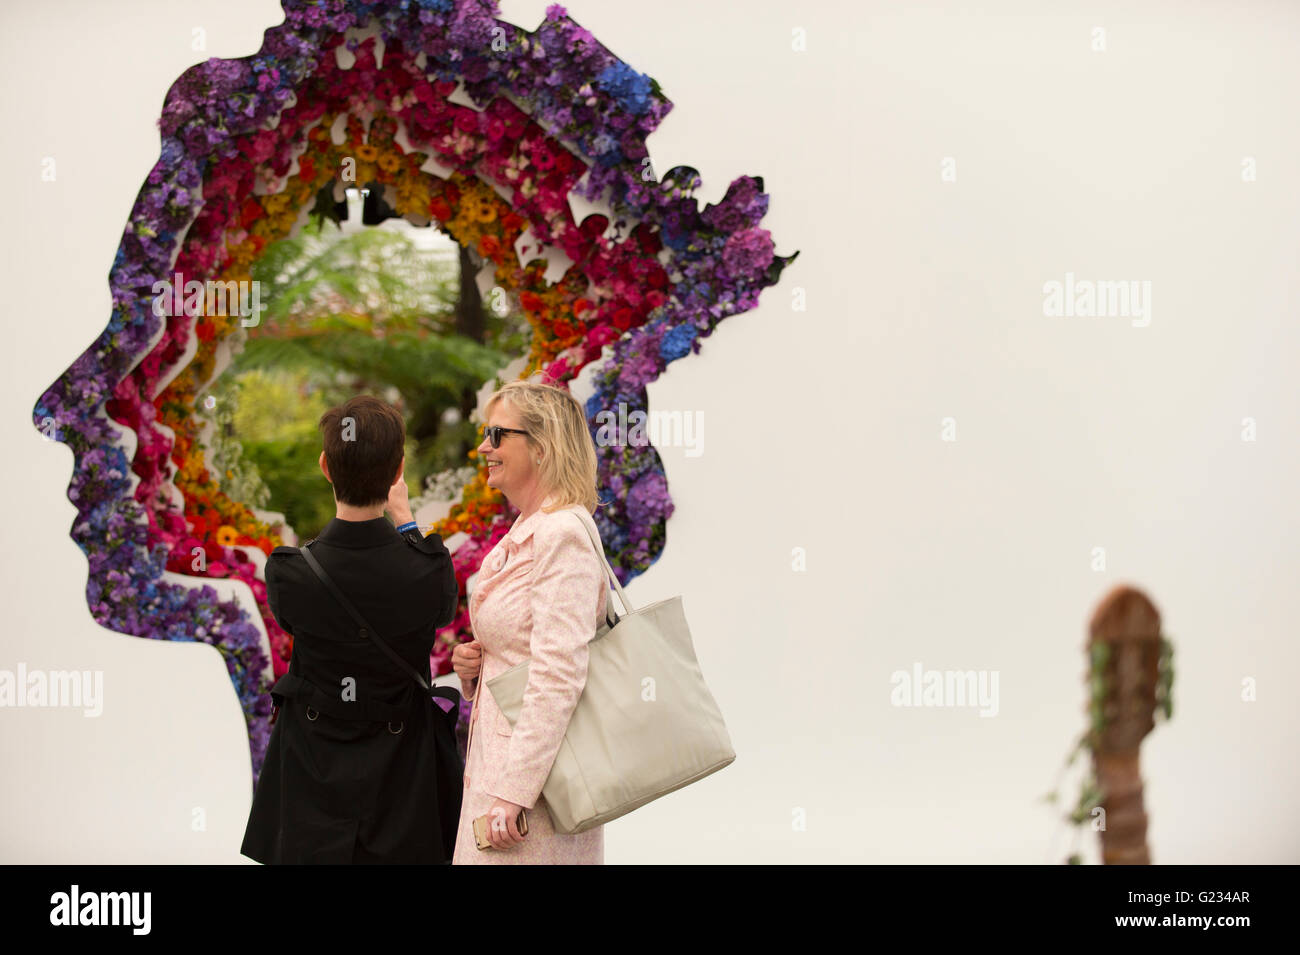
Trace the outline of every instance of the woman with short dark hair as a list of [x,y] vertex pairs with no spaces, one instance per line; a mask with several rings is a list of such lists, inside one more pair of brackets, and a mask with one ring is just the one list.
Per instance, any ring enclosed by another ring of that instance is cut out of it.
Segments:
[[[454,688],[441,689],[453,699],[436,702],[358,626],[313,571],[297,547],[277,547],[266,561],[267,600],[279,625],[294,638],[289,670],[271,691],[276,704],[273,729],[240,852],[263,863],[449,863],[453,850],[460,807],[462,768],[454,728],[460,711]],[[324,413],[320,422],[324,446],[319,467],[333,486],[337,515],[310,545],[310,552],[341,592],[396,654],[428,681],[436,630],[450,623],[457,610],[458,588],[449,553],[438,535],[421,536],[412,521],[403,474],[405,427],[398,410],[375,398],[362,395]],[[397,529],[384,517],[385,509],[400,523]]]

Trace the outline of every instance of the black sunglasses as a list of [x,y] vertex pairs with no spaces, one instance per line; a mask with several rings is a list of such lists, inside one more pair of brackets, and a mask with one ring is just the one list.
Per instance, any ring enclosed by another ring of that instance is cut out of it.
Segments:
[[482,429],[484,433],[490,441],[492,448],[496,449],[500,447],[501,436],[505,433],[515,433],[527,436],[528,432],[516,429],[505,428],[498,426],[487,426]]

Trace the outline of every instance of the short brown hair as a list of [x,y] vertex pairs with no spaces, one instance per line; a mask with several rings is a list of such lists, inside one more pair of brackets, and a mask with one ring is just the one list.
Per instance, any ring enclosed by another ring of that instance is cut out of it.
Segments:
[[337,502],[366,508],[387,500],[404,453],[405,427],[401,414],[391,405],[375,397],[362,394],[325,412],[319,421],[327,466]]

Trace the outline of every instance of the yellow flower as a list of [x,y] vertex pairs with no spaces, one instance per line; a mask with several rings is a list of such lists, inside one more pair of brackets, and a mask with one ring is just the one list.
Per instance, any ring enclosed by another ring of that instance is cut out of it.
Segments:
[[229,263],[235,267],[245,267],[250,266],[257,256],[256,248],[250,239],[229,247]]
[[448,232],[459,239],[461,245],[468,246],[472,240],[469,234],[473,220],[468,216],[466,207],[463,203],[457,214],[448,224]]
[[289,203],[289,197],[282,192],[263,197],[262,202],[263,206],[269,215],[281,212],[287,208]]
[[357,147],[357,157],[364,162],[372,162],[378,158],[379,151],[375,146],[368,144],[362,144]]
[[298,209],[289,208],[271,218],[273,230],[273,238],[280,239],[287,235],[291,230],[298,217]]
[[229,547],[236,544],[239,533],[235,528],[228,525],[223,525],[218,528],[216,535],[218,545]]

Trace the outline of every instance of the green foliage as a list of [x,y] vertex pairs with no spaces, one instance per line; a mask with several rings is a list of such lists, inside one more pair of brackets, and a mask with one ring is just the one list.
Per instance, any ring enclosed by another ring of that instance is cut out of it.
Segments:
[[[1104,704],[1108,689],[1105,675],[1111,652],[1110,645],[1102,640],[1091,645],[1089,661],[1089,728],[1078,737],[1067,758],[1065,768],[1071,766],[1083,751],[1091,751],[1099,744],[1105,728]],[[1172,715],[1173,645],[1166,635],[1160,634],[1155,718],[1169,720]],[[1093,771],[1090,767],[1081,783],[1080,793],[1074,808],[1066,818],[1076,828],[1091,819],[1093,809],[1105,802],[1105,794],[1099,785]],[[1045,801],[1054,804],[1060,799],[1056,789],[1043,796]],[[1066,860],[1070,864],[1081,864],[1080,855],[1073,854]]]
[[308,375],[299,370],[281,369],[272,371],[252,370],[236,377],[223,376],[213,389],[219,406],[231,407],[232,432],[241,438],[244,461],[251,462],[268,490],[269,506],[284,513],[287,521],[303,539],[313,536],[335,515],[332,490],[317,466],[322,444],[317,426],[320,417],[332,403],[326,391],[311,388]]
[[1104,801],[1104,796],[1093,771],[1089,770],[1081,787],[1080,794],[1075,807],[1069,817],[1071,822],[1076,825],[1080,825],[1092,818],[1092,811]]
[[[467,452],[479,443],[474,427],[462,413],[482,384],[528,344],[532,329],[517,310],[480,315],[485,345],[459,333],[455,314],[460,293],[460,262],[455,248],[431,255],[398,231],[378,227],[344,234],[322,220],[306,226],[296,235],[269,245],[252,270],[266,306],[261,325],[243,336],[229,370],[212,388],[220,409],[229,409],[225,442],[243,450],[239,469],[231,468],[228,494],[282,512],[301,537],[311,536],[334,515],[332,493],[317,465],[321,445],[316,423],[327,408],[360,393],[372,393],[395,404],[405,417],[408,435],[406,480],[415,495],[429,477],[465,465]],[[270,490],[254,500],[242,492],[261,484]]]
[[224,493],[255,508],[266,508],[272,493],[260,476],[257,468],[243,458],[243,447],[235,435],[235,415],[239,402],[240,380],[225,378],[225,388],[214,389],[196,404],[196,417],[208,426],[208,466]]
[[1171,641],[1162,634],[1161,639],[1156,693],[1157,713],[1162,715],[1166,721],[1172,718],[1173,701],[1172,696],[1172,689],[1174,677],[1174,668],[1173,661],[1174,649]]
[[1110,645],[1102,640],[1091,645],[1090,660],[1089,687],[1090,692],[1089,699],[1090,732],[1086,742],[1093,746],[1099,744],[1105,725],[1104,705],[1107,693],[1107,685],[1105,677],[1106,668],[1110,658]]
[[368,315],[378,324],[419,325],[441,332],[448,332],[459,289],[454,257],[436,257],[422,251],[406,236],[395,230],[373,228],[343,235],[307,225],[296,235],[268,245],[252,270],[253,278],[261,283],[263,302],[269,305],[263,315],[264,326],[284,329],[297,320],[342,311]]
[[315,537],[335,515],[335,506],[330,486],[317,466],[320,444],[318,436],[313,435],[306,438],[288,439],[267,442],[247,441],[244,445],[246,456],[254,462],[271,491],[271,497],[277,509],[284,513],[288,523],[303,540]]

